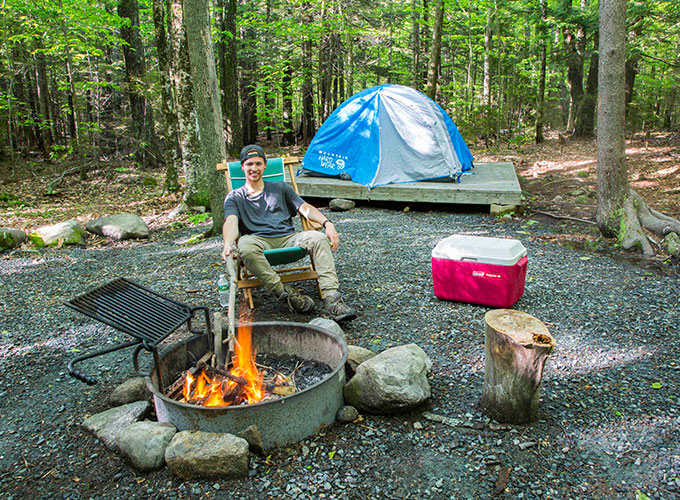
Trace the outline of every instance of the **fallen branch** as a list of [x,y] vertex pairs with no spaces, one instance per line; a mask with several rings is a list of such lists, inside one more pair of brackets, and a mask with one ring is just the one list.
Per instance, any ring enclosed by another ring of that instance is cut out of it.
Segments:
[[571,220],[584,223],[595,225],[597,225],[597,223],[596,222],[584,219],[576,218],[568,216],[562,216],[554,214],[547,212],[539,211],[535,210],[534,212],[540,214],[552,217],[552,218],[561,219]]
[[62,172],[59,176],[47,183],[47,194],[54,194],[54,187],[58,184],[63,180],[65,176],[70,175],[81,172],[83,168],[82,166],[76,166],[78,167],[73,167]]

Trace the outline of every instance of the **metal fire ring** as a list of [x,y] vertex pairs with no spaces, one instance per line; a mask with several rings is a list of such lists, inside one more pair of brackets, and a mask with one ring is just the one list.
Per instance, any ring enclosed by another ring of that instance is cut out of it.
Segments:
[[266,449],[297,442],[334,422],[337,412],[344,405],[343,390],[345,382],[345,365],[347,358],[347,347],[345,342],[333,332],[311,324],[279,322],[252,323],[253,344],[258,353],[298,357],[327,364],[333,371],[320,382],[297,393],[277,399],[254,404],[220,407],[206,407],[182,403],[167,397],[158,390],[156,371],[160,373],[165,381],[175,380],[209,350],[210,342],[207,336],[192,336],[168,348],[159,357],[159,368],[146,377],[146,385],[153,395],[158,421],[172,423],[179,430],[195,430],[238,434],[251,425],[256,425]]

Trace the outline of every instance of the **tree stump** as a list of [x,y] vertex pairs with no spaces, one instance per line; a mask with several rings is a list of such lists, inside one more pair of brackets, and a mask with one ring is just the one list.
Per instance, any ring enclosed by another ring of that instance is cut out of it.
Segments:
[[529,314],[509,309],[490,310],[485,316],[486,327],[485,336],[485,372],[481,403],[482,411],[488,416],[501,423],[523,424],[535,420],[537,415],[539,392],[544,365],[547,358],[555,348],[555,341],[544,324]]

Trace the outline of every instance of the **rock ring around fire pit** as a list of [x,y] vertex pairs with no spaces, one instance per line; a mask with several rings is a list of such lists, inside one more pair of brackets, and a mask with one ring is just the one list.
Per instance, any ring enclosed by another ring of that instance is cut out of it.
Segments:
[[[272,400],[246,405],[207,407],[179,402],[161,393],[158,388],[157,371],[153,369],[146,379],[146,385],[153,395],[158,421],[171,423],[179,430],[196,430],[237,434],[252,425],[257,426],[265,449],[281,446],[299,441],[314,433],[320,428],[333,423],[337,412],[343,405],[343,387],[345,383],[345,365],[347,358],[347,347],[344,341],[333,332],[310,324],[281,322],[257,322],[251,324],[253,345],[258,354],[267,354],[275,356],[292,356],[328,365],[333,371],[319,382],[294,394]],[[188,369],[210,349],[210,338],[206,335],[194,335],[166,349],[159,357],[159,371],[164,380],[175,380]]]

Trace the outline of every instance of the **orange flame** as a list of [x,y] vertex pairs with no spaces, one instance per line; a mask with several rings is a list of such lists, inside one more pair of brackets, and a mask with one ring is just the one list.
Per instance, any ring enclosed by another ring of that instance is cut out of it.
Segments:
[[252,327],[248,323],[250,319],[248,314],[241,313],[241,325],[238,329],[237,338],[234,345],[234,353],[232,357],[232,367],[229,372],[232,376],[245,380],[246,384],[206,373],[205,369],[195,376],[188,372],[185,377],[182,393],[185,401],[196,401],[203,406],[227,406],[244,402],[249,404],[256,403],[264,399],[265,395],[263,388],[263,374],[258,370],[255,362],[256,353],[252,345]]

